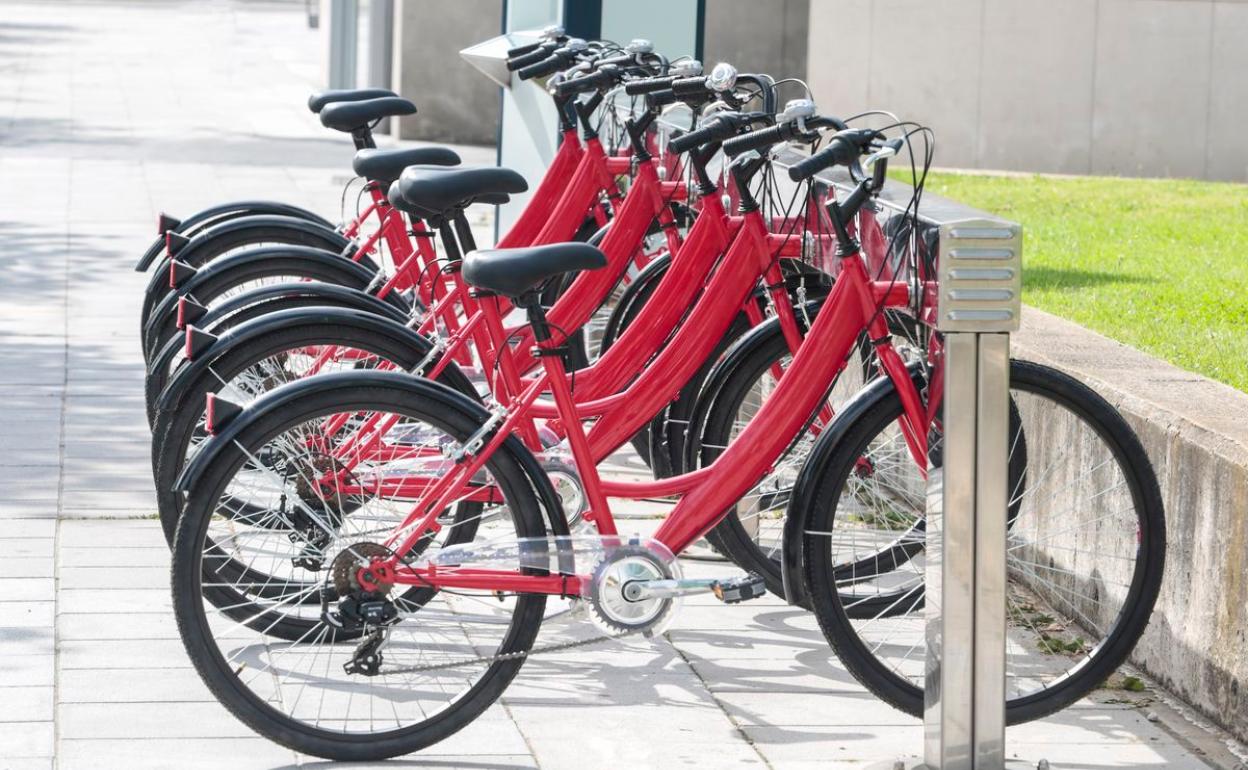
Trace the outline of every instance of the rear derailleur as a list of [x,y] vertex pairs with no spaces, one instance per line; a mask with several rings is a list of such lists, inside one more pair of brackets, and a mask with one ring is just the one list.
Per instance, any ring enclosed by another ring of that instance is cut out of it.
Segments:
[[[345,634],[362,633],[362,640],[343,667],[346,673],[373,676],[378,674],[383,661],[381,650],[388,638],[389,628],[399,620],[399,611],[389,596],[395,584],[384,566],[384,562],[391,552],[386,546],[370,543],[355,543],[344,550],[333,560],[330,579],[321,589],[322,619],[327,625]],[[331,602],[336,600],[336,606],[331,608]]]

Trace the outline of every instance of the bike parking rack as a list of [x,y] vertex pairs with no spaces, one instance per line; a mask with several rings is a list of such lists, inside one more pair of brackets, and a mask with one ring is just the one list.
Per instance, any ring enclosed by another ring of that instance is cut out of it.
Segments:
[[[925,673],[924,752],[922,759],[893,759],[872,766],[880,770],[998,770],[1034,766],[1046,770],[1049,762],[1007,761],[1005,748],[1006,546],[1010,334],[1020,325],[1022,229],[1018,224],[925,191],[909,247],[934,250],[937,284],[934,317],[927,318],[944,337],[943,438],[939,450],[929,453],[925,558],[925,603],[927,654]],[[880,218],[901,214],[912,196],[912,187],[889,179],[878,198]],[[853,187],[845,171],[838,169],[819,173],[815,181],[847,194]],[[775,153],[778,166],[789,167],[806,156],[787,148]]]

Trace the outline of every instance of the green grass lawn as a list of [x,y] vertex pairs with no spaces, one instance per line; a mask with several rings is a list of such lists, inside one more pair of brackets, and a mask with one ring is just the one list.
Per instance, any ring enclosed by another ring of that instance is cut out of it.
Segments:
[[1024,301],[1163,359],[1248,392],[1248,185],[1188,181],[1091,177],[1063,178],[931,173],[926,189],[1021,223],[1024,228]]

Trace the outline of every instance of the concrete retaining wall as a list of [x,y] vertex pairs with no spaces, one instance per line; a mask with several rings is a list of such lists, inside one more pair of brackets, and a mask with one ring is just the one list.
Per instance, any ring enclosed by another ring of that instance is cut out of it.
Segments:
[[1180,369],[1041,311],[1025,308],[1022,331],[1014,337],[1013,355],[1060,368],[1090,385],[1120,409],[1139,436],[1156,468],[1166,508],[1168,545],[1166,576],[1153,619],[1132,660],[1178,696],[1243,740],[1248,740],[1248,395]]

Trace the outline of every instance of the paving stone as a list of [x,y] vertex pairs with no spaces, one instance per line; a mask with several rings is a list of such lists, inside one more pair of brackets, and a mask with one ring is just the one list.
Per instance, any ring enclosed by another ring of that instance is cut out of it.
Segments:
[[54,566],[52,560],[45,557],[12,557],[0,559],[0,578],[30,577],[35,578],[53,578]]
[[56,657],[48,646],[49,654],[20,654],[15,650],[6,647],[4,655],[0,660],[0,693],[4,692],[4,688],[17,687],[44,687],[50,690],[55,684]]
[[62,566],[58,577],[60,587],[66,589],[115,589],[148,588],[169,582],[169,567],[78,567]]
[[57,629],[61,640],[142,639],[179,639],[173,613],[165,614],[157,613],[128,615],[124,614],[96,612],[92,613],[62,615],[57,618]]
[[62,615],[81,613],[94,613],[102,611],[128,615],[153,613],[172,614],[172,605],[168,588],[151,587],[138,589],[64,589],[59,592],[57,611]]
[[4,539],[51,538],[56,534],[56,525],[54,521],[38,520],[20,520],[8,522],[0,527],[0,532]]
[[138,521],[120,520],[118,521],[76,521],[63,523],[61,527],[59,545],[64,548],[108,546],[130,548],[136,547],[151,548],[167,548],[164,538],[158,526],[153,521]]
[[55,588],[53,579],[49,577],[44,578],[28,576],[21,577],[0,577],[0,602],[7,601],[53,601],[55,597]]
[[47,722],[53,720],[54,687],[47,685],[39,686],[8,686],[0,687],[0,723]]
[[[0,537],[0,558],[14,557],[19,558],[52,558],[54,543],[53,538],[18,538]],[[0,526],[0,534],[4,527]]]
[[[98,548],[84,547],[69,547],[60,549],[60,561],[62,565],[86,568],[91,567],[135,568],[146,567],[161,567],[168,568],[170,556],[168,547],[141,547],[129,548],[107,547]],[[154,528],[158,523],[148,520]]]
[[33,758],[50,757],[54,756],[54,725],[53,721],[37,722],[24,722],[0,723],[0,758],[7,764],[10,758],[17,760],[24,760]]
[[140,741],[125,739],[79,740],[64,740],[58,745],[58,770],[111,770],[115,768],[130,770],[166,770],[171,767],[187,770],[195,769],[214,770],[226,766],[234,770],[270,770],[283,767],[296,767],[296,755],[262,738],[215,738],[211,739],[148,739]]
[[62,671],[74,669],[95,669],[119,671],[137,669],[191,668],[191,662],[180,639],[175,638],[159,639],[106,639],[100,640],[62,639],[58,647],[59,664]]
[[106,703],[61,703],[58,718],[61,740],[106,739],[119,738],[145,741],[154,738],[170,739],[254,737],[254,733],[216,702],[192,703],[125,703],[110,702]]
[[77,703],[175,703],[194,702],[217,703],[193,669],[143,669],[127,670],[122,676],[112,669],[63,669],[59,674],[58,702],[62,704]]
[[52,627],[54,620],[54,601],[0,601],[0,628],[35,628]]

